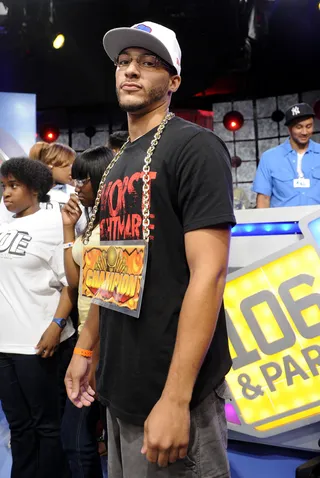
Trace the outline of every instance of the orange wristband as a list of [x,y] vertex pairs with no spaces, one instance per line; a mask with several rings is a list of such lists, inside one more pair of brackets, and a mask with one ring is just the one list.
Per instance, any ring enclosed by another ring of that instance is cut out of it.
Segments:
[[73,353],[77,355],[80,355],[84,357],[91,358],[93,354],[94,353],[90,350],[79,348],[75,347]]

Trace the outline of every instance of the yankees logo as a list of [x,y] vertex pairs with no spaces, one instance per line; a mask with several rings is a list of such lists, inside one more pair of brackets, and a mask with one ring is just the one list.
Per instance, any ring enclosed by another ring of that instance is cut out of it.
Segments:
[[292,108],[291,111],[291,112],[293,116],[301,114],[300,113],[300,111],[299,107],[296,106]]

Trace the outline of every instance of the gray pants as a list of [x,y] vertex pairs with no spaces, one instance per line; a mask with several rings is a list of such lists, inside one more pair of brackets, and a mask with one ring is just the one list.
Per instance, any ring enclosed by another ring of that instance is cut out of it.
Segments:
[[131,425],[116,418],[107,409],[108,441],[108,478],[230,478],[229,464],[226,450],[227,446],[227,428],[224,407],[224,399],[228,397],[227,383],[223,383],[191,412],[191,423],[188,456],[184,459],[170,465],[166,468],[161,468],[156,464],[149,463],[141,452],[144,431],[142,427]]

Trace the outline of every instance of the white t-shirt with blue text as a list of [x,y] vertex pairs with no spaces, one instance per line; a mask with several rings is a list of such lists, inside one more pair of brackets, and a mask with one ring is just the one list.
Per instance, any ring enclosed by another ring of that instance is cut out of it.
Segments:
[[[36,354],[35,348],[43,333],[51,323],[59,303],[62,287],[67,285],[64,269],[63,254],[63,236],[62,217],[54,211],[40,209],[36,213],[20,218],[13,218],[10,222],[0,224],[0,353]],[[68,318],[67,325],[61,335],[61,341],[65,340],[75,333],[72,323]]]

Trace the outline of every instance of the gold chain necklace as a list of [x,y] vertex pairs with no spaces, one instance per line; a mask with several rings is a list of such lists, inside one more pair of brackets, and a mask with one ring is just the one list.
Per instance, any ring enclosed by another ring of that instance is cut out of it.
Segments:
[[[143,175],[142,179],[143,183],[142,192],[142,214],[143,218],[142,225],[143,238],[145,242],[149,242],[150,230],[150,197],[149,193],[150,189],[150,165],[152,160],[152,156],[161,138],[163,132],[167,124],[175,115],[172,113],[168,113],[160,124],[155,134],[147,151],[146,157],[144,158]],[[107,177],[111,170],[120,158],[122,155],[129,141],[129,137],[121,148],[108,165],[101,179],[98,190],[93,209],[84,235],[83,242],[84,246],[88,244],[93,228],[100,203],[102,191]]]

